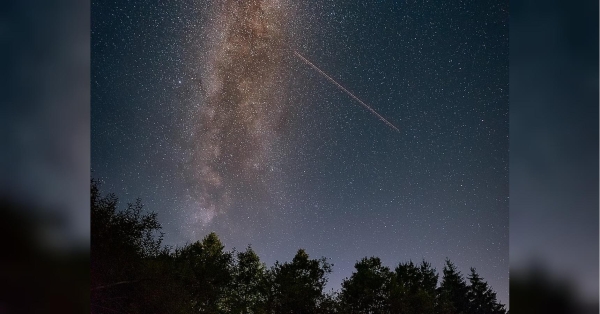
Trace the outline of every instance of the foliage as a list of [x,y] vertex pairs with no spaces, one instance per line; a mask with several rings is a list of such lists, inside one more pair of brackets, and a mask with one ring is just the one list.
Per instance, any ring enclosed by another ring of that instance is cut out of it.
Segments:
[[407,263],[401,263],[396,268],[392,278],[392,286],[390,299],[391,313],[435,313],[436,289],[438,277],[434,270],[428,262],[423,261],[419,267],[411,261]]
[[220,309],[224,308],[228,289],[232,282],[232,254],[228,252],[223,252],[224,247],[218,237],[215,233],[211,233],[202,240],[186,246],[180,249],[175,250],[174,257],[177,278],[182,282],[189,292],[193,309],[197,312],[204,313],[218,313]]
[[495,314],[507,313],[503,305],[497,301],[495,291],[472,269],[467,282],[450,260],[446,260],[441,281],[438,286],[439,276],[426,260],[418,266],[412,262],[401,263],[392,271],[376,257],[366,257],[356,262],[353,274],[344,280],[340,292],[323,292],[333,266],[325,258],[311,259],[304,249],[298,250],[291,262],[277,262],[269,269],[249,245],[244,252],[228,251],[214,232],[199,241],[174,249],[163,246],[161,228],[155,213],[147,213],[139,199],[122,210],[118,208],[118,199],[114,194],[102,195],[97,181],[91,180],[92,251],[91,256],[91,304],[93,313],[243,313],[266,314],[293,313],[402,313]]
[[[91,180],[91,269],[92,285],[91,290],[92,308],[94,312],[146,312],[153,308],[159,308],[159,304],[168,304],[149,297],[148,289],[155,287],[155,292],[165,296],[164,285],[160,290],[155,281],[159,272],[151,271],[156,265],[160,252],[162,237],[161,228],[155,213],[148,213],[144,212],[141,200],[128,204],[124,210],[118,210],[118,198],[113,194],[101,195],[98,181]],[[135,300],[140,302],[131,302]]]
[[327,282],[327,276],[331,271],[331,265],[327,262],[325,258],[317,259],[309,259],[309,255],[301,248],[294,257],[291,263],[287,262],[283,264],[276,263],[271,272],[273,277],[272,282],[273,299],[272,307],[276,313],[316,313],[319,304],[323,299],[323,290]]
[[468,296],[467,298],[468,289],[467,285],[461,273],[457,269],[455,265],[447,258],[443,271],[443,278],[439,288],[438,299],[438,313],[466,314],[468,307]]
[[496,299],[496,294],[489,286],[476,272],[475,268],[471,268],[471,274],[468,276],[470,283],[468,294],[469,314],[488,314],[505,313],[504,305],[499,304]]
[[355,264],[356,271],[352,274],[350,278],[343,281],[340,299],[341,297],[342,310],[347,313],[383,313],[389,311],[391,273],[388,267],[383,266],[380,259],[376,257],[364,258]]
[[234,313],[267,313],[268,284],[267,279],[267,272],[266,265],[260,262],[259,256],[248,246],[245,252],[237,252],[237,263],[233,266],[232,277],[233,281],[232,288],[229,295],[229,309]]

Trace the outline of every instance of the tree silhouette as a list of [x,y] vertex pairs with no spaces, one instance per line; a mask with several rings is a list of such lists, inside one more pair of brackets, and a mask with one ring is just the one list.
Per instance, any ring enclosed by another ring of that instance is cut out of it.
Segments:
[[291,263],[280,264],[277,262],[271,271],[273,277],[272,281],[273,297],[273,310],[277,313],[316,313],[319,304],[323,298],[323,290],[327,282],[327,277],[331,270],[332,265],[327,262],[325,258],[317,259],[309,259],[309,255],[301,248],[294,257]]
[[411,262],[399,264],[393,275],[391,288],[390,303],[392,313],[435,313],[436,288],[438,277],[431,265],[425,261],[422,261],[421,265],[417,266]]
[[233,285],[231,290],[229,299],[231,312],[236,313],[266,313],[267,309],[268,287],[266,266],[260,262],[259,256],[248,246],[245,252],[239,252],[237,255],[237,262],[233,269]]
[[389,311],[389,301],[391,278],[391,273],[388,267],[382,265],[381,260],[376,257],[365,258],[355,264],[356,271],[352,274],[350,278],[343,281],[340,298],[342,311],[346,313],[385,313]]
[[232,266],[233,259],[231,253],[223,251],[224,247],[217,235],[213,232],[206,236],[202,241],[198,241],[175,251],[175,262],[177,266],[178,276],[183,282],[192,297],[192,306],[195,311],[202,313],[217,313],[223,310],[226,310],[228,306],[227,299],[228,290],[232,283]]
[[443,277],[439,288],[438,297],[438,309],[435,311],[439,313],[460,314],[466,314],[468,309],[468,295],[467,297],[468,289],[466,283],[461,273],[457,269],[455,265],[447,258],[445,264],[443,271]]
[[503,305],[499,304],[496,299],[496,294],[480,276],[476,272],[475,268],[471,268],[471,273],[468,278],[470,282],[468,293],[469,308],[468,313],[471,314],[497,314],[506,312]]
[[95,312],[113,311],[134,312],[142,311],[154,305],[154,301],[142,302],[152,283],[139,284],[143,281],[148,281],[153,275],[148,273],[147,266],[148,262],[159,255],[162,239],[161,227],[155,213],[146,213],[140,200],[130,204],[123,210],[118,209],[118,198],[113,194],[101,195],[98,181],[92,180],[90,193],[91,219],[91,274],[92,280],[91,295],[92,307]]
[[298,250],[291,262],[276,262],[269,270],[249,245],[244,252],[226,251],[216,233],[210,233],[200,241],[174,249],[162,246],[162,232],[155,213],[146,213],[140,199],[119,210],[119,200],[114,194],[102,195],[97,181],[91,180],[92,251],[91,256],[91,305],[93,313],[253,313],[257,314],[304,313],[383,313],[504,314],[508,311],[497,301],[495,293],[472,267],[468,283],[448,258],[444,265],[442,279],[438,287],[439,276],[427,261],[416,266],[412,261],[398,264],[393,272],[376,257],[366,257],[356,262],[353,274],[343,281],[340,292],[323,293],[333,266],[325,258],[311,259],[304,249]]

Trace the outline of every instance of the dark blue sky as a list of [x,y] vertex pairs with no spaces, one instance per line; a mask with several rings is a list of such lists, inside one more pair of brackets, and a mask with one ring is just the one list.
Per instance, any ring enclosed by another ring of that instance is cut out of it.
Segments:
[[[237,11],[186,1],[168,5],[158,1],[96,2],[92,4],[91,147],[93,176],[104,180],[104,190],[116,193],[124,203],[141,197],[148,210],[157,212],[164,229],[166,244],[183,245],[216,231],[228,248],[242,249],[250,243],[266,263],[291,260],[297,248],[305,248],[312,257],[326,256],[335,264],[329,287],[338,290],[342,279],[350,275],[355,261],[365,256],[378,256],[390,267],[409,259],[430,261],[440,271],[445,258],[450,258],[464,274],[473,266],[491,284],[504,304],[508,297],[508,2],[486,1],[462,1],[451,5],[432,1],[378,1],[350,3],[334,1],[309,1],[296,4],[283,1],[262,1],[262,9],[258,24]],[[293,56],[292,49],[299,52],[400,129],[397,133],[310,67]],[[258,36],[256,40],[242,32],[247,24]],[[216,119],[206,119],[207,112],[216,112]],[[209,159],[206,154],[218,151],[219,157]]]

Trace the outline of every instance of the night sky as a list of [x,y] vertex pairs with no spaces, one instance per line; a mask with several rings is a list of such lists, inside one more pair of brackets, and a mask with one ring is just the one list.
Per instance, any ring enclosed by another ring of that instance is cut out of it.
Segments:
[[[311,257],[326,256],[334,265],[328,288],[338,290],[342,279],[351,275],[355,261],[365,256],[378,256],[391,269],[403,261],[430,261],[440,274],[445,258],[451,259],[465,276],[473,266],[492,287],[502,303],[508,303],[508,110],[508,1],[461,1],[450,4],[433,1],[301,1],[281,0],[221,1],[182,1],[167,4],[162,1],[92,1],[91,30],[91,175],[103,181],[103,191],[116,193],[124,204],[140,197],[148,210],[157,212],[165,234],[165,244],[182,246],[215,231],[227,247],[243,250],[249,243],[265,263],[291,260],[298,248],[305,248]],[[399,129],[399,133],[297,56],[302,55]]]

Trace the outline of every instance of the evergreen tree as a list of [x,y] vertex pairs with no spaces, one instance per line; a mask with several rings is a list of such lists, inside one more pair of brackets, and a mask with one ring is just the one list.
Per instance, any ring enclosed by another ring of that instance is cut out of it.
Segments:
[[364,258],[356,262],[353,274],[343,281],[340,293],[323,294],[332,266],[325,258],[313,259],[301,248],[290,262],[278,263],[268,270],[250,246],[243,252],[227,252],[216,234],[211,233],[201,240],[174,250],[161,246],[162,236],[156,214],[145,212],[140,199],[121,210],[118,206],[118,198],[112,194],[103,196],[96,181],[92,180],[91,193],[92,242],[91,263],[92,285],[91,294],[92,312],[97,313],[229,313],[308,313],[329,314],[334,313],[507,314],[506,308],[496,300],[496,294],[472,267],[468,277],[469,285],[451,261],[446,259],[441,284],[437,287],[439,275],[425,260],[418,266],[412,262],[400,263],[392,272],[376,257]]
[[502,314],[506,313],[504,306],[498,303],[496,297],[496,293],[492,291],[491,287],[477,274],[475,268],[471,268],[471,273],[468,278],[470,282],[470,285],[468,290],[469,308],[468,314]]
[[443,277],[439,289],[437,307],[438,305],[436,312],[440,313],[457,314],[466,314],[468,310],[468,289],[465,281],[461,273],[457,269],[455,265],[447,258],[445,264],[443,271]]

